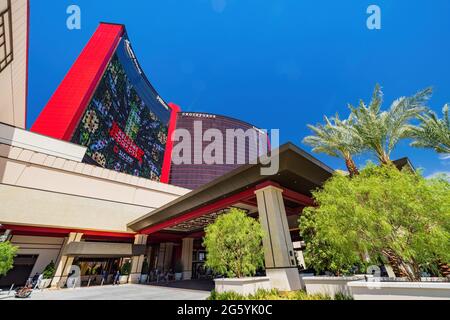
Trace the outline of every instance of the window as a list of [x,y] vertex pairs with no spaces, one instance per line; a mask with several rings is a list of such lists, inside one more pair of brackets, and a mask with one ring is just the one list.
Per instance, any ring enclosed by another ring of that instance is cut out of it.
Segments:
[[13,49],[12,26],[11,1],[12,0],[6,0],[6,9],[4,6],[0,7],[0,73],[13,61]]

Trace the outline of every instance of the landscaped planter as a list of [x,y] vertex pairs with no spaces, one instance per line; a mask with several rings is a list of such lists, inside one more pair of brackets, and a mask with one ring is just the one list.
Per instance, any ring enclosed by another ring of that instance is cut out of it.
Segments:
[[215,291],[218,293],[230,292],[234,292],[238,293],[242,295],[249,295],[253,294],[260,289],[266,290],[270,290],[272,289],[269,277],[249,277],[247,278],[241,278],[219,279],[215,279]]
[[347,295],[351,295],[350,287],[347,285],[351,282],[363,280],[365,276],[343,277],[337,277],[317,276],[315,277],[302,277],[302,280],[305,285],[308,294],[318,294],[327,295],[333,298],[336,294],[341,293]]
[[302,290],[306,290],[306,286],[304,281],[303,278],[314,277],[314,273],[301,273],[299,274],[301,287]]
[[351,283],[348,285],[355,300],[450,300],[450,283],[446,282],[375,282],[357,281]]

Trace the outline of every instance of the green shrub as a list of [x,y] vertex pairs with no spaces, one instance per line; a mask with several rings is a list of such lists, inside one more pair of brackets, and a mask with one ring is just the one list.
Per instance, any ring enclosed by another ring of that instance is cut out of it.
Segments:
[[248,300],[281,300],[281,295],[279,291],[275,289],[269,290],[267,290],[259,289],[256,293],[247,297]]
[[425,179],[419,174],[407,170],[399,171],[395,166],[382,166],[368,165],[359,175],[352,178],[336,174],[324,184],[323,188],[312,193],[318,206],[305,209],[300,220],[300,227],[303,238],[308,245],[304,253],[307,265],[319,271],[331,271],[337,274],[344,274],[355,265],[360,266],[366,263],[377,265],[381,262],[391,264],[397,275],[407,276],[411,281],[420,281],[420,267],[436,260],[450,261],[450,183],[443,179]]
[[281,292],[275,289],[271,290],[265,290],[259,289],[256,293],[252,295],[244,296],[235,292],[231,292],[219,293],[213,290],[208,300],[233,300],[237,301],[242,300],[250,300],[254,301],[261,300],[269,301],[280,300],[332,300],[329,296],[317,294],[313,295],[309,295],[303,291],[285,292]]
[[259,268],[264,266],[264,254],[262,245],[262,241],[264,234],[261,224],[257,220],[247,216],[245,212],[239,209],[233,208],[226,214],[219,217],[216,222],[208,226],[205,231],[204,245],[208,252],[206,266],[210,268],[218,274],[224,275],[230,278],[239,277],[253,276]]
[[56,271],[55,263],[52,260],[46,267],[44,271],[43,272],[43,278],[46,279],[51,279],[54,275]]
[[342,300],[340,301],[347,300],[354,300],[354,299],[352,295],[341,292],[340,292],[336,294],[335,295],[334,300]]
[[245,300],[245,297],[235,292],[231,292],[217,293],[214,289],[211,293],[210,297],[206,300],[220,300],[224,301],[229,300],[234,300],[236,301],[241,300]]
[[0,276],[4,276],[13,268],[14,258],[16,255],[18,248],[14,246],[9,242],[3,242],[5,243],[0,243]]
[[294,292],[293,293],[293,298],[290,300],[332,300],[330,296],[319,294],[308,294],[304,291],[296,291]]

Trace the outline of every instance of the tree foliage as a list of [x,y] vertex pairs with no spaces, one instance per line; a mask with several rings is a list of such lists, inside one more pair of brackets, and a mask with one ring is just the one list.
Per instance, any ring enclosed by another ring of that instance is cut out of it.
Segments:
[[[340,120],[338,115],[330,119],[325,117],[325,124],[307,125],[314,134],[305,138],[302,142],[313,147],[313,152],[326,154],[344,159],[348,170],[352,177],[360,173],[352,157],[371,151],[383,165],[391,163],[390,154],[401,139],[410,138],[413,131],[411,121],[420,117],[422,113],[428,110],[426,104],[432,93],[432,88],[425,89],[410,97],[402,97],[394,101],[389,109],[385,111],[381,110],[383,102],[383,93],[380,86],[376,84],[371,101],[367,106],[362,99],[357,107],[349,105],[351,113],[347,120]],[[441,130],[444,125],[449,123],[444,121],[438,124]],[[419,129],[415,129],[417,138]],[[436,138],[432,139],[436,144]],[[435,129],[434,132],[441,132]]]
[[363,149],[362,141],[353,129],[353,118],[351,117],[346,120],[340,120],[338,114],[333,118],[324,117],[325,124],[309,125],[308,126],[314,134],[305,138],[303,142],[313,147],[313,152],[318,153],[323,153],[335,157],[341,158],[345,160],[348,171],[352,176],[358,174],[358,170],[356,164],[354,163],[353,156],[359,154]]
[[305,255],[306,261],[318,270],[329,270],[338,273],[348,271],[351,266],[369,263],[376,264],[381,260],[387,263],[387,258],[395,257],[399,262],[402,269],[411,280],[420,280],[420,267],[429,269],[428,265],[435,261],[450,262],[450,185],[447,179],[434,179],[428,180],[417,174],[407,170],[399,171],[393,165],[377,166],[370,164],[357,176],[352,178],[341,175],[336,175],[326,182],[323,188],[314,192],[314,198],[318,206],[304,210],[304,214],[300,219],[300,230],[307,244]]
[[52,279],[56,271],[56,267],[54,261],[52,260],[46,267],[43,272],[43,278],[46,279]]
[[11,243],[7,242],[3,242],[5,243],[0,243],[0,276],[5,276],[13,267],[14,258],[16,255],[18,248],[14,246]]
[[389,110],[383,112],[381,109],[383,101],[383,93],[379,84],[375,88],[371,102],[367,106],[362,100],[358,107],[349,106],[355,119],[353,127],[366,149],[374,153],[382,164],[387,164],[391,162],[390,155],[393,150],[399,141],[404,138],[408,138],[410,133],[410,121],[417,118],[423,112],[427,110],[426,104],[432,93],[432,88],[425,89],[410,97],[402,97],[394,101]]
[[241,210],[233,208],[226,214],[219,217],[216,222],[210,225],[206,229],[206,235],[204,239],[204,245],[207,250],[207,257],[206,266],[218,273],[230,277],[238,277],[238,278],[255,275],[256,271],[264,265],[264,255],[262,245],[262,241],[264,233],[259,221],[247,216],[245,212]]
[[443,117],[441,120],[434,111],[429,111],[425,114],[418,117],[421,122],[420,126],[410,126],[411,136],[415,139],[411,146],[425,148],[432,148],[437,152],[442,154],[446,157],[450,157],[450,128],[449,109],[449,105],[445,105],[443,109]]

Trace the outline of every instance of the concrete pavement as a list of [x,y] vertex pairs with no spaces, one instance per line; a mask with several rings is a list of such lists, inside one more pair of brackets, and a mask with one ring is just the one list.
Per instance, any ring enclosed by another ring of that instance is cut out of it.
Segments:
[[[165,287],[145,285],[136,285],[128,284],[128,285],[82,288],[70,289],[34,291],[31,298],[25,300],[204,300],[209,296],[210,292],[208,291],[204,291]],[[9,299],[15,299],[13,297]]]

